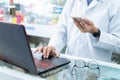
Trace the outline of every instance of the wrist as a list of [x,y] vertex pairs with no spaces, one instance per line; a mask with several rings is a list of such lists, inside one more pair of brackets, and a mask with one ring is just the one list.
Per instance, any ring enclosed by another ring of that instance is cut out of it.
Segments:
[[96,31],[92,33],[93,36],[97,38],[99,38],[101,33],[101,32],[98,28]]
[[94,29],[91,31],[92,34],[98,32],[98,28],[94,27],[96,28],[92,28]]

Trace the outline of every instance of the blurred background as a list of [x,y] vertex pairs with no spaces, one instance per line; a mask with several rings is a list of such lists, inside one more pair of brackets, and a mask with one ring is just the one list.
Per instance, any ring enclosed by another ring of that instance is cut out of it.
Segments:
[[[54,27],[57,23],[59,18],[59,16],[61,13],[64,7],[66,0],[0,0],[0,21],[13,23],[18,24],[24,24],[26,28],[28,35],[28,36],[30,40],[30,46],[33,47],[46,46],[48,43],[52,33],[54,32],[54,30],[53,25]],[[120,64],[120,55],[115,53],[113,53],[112,60],[112,61]],[[65,48],[60,52],[64,53],[65,49]]]

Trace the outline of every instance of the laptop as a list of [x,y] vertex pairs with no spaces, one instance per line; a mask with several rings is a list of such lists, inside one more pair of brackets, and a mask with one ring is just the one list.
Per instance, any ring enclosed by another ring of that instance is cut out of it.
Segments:
[[[26,33],[24,25],[18,24],[14,24],[10,23],[0,22],[0,59],[7,62],[19,67],[32,74],[36,75],[40,74],[39,75],[49,72],[50,73],[54,73],[56,71],[54,70],[69,64],[70,63],[70,59],[69,61],[68,59],[59,57],[60,58],[53,57],[49,57],[51,58],[45,59],[40,57],[40,60],[38,56],[36,57],[35,58],[36,54],[34,57],[34,54],[33,54],[29,44],[29,40]],[[54,72],[50,72],[50,71],[54,71]]]

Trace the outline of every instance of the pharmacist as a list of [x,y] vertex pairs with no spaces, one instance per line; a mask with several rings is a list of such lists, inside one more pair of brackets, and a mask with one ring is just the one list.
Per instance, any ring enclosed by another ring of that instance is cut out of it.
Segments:
[[90,1],[86,0],[67,0],[66,4],[59,19],[58,25],[56,26],[57,30],[53,36],[52,36],[48,45],[48,46],[41,47],[37,49],[37,52],[42,52],[44,56],[44,58],[48,58],[49,56],[50,55],[59,56],[59,52],[60,52],[66,44],[67,48],[65,53],[70,55],[93,59],[105,61],[111,61],[112,52],[114,51],[115,52],[120,53],[120,5],[119,0],[94,0]]

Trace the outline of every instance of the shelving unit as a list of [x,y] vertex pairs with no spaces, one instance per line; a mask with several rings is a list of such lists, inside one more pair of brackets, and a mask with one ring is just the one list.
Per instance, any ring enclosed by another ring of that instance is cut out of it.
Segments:
[[25,27],[28,35],[31,36],[42,37],[49,38],[53,35],[55,30],[56,30],[55,27],[55,26],[41,25],[28,24],[24,24]]
[[[3,10],[4,10],[3,19],[4,17],[6,18],[2,20],[5,21],[3,20],[13,23],[19,23],[15,20],[18,19],[17,16],[17,12],[19,16],[21,16],[21,14],[24,20],[21,22],[20,20],[20,24],[23,24],[25,27],[26,31],[28,35],[32,41],[31,43],[35,43],[37,42],[33,42],[37,39],[37,41],[41,43],[41,42],[45,42],[46,43],[44,44],[49,43],[44,41],[49,41],[50,37],[54,34],[55,29],[55,25],[56,25],[60,14],[66,1],[67,0],[40,0],[42,1],[37,0],[33,1],[35,0],[22,0],[24,1],[20,0],[1,0],[0,2],[2,9]],[[15,15],[13,16],[10,15],[9,7],[10,5],[10,1],[12,1],[14,6],[15,6],[16,15]],[[0,9],[1,11],[1,7]],[[20,12],[20,15],[19,14]]]

